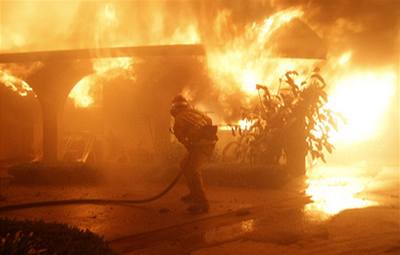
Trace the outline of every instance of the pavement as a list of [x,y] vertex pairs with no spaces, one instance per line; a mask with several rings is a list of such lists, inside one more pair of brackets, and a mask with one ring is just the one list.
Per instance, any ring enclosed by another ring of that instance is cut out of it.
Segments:
[[[187,192],[182,180],[171,192],[161,199],[151,203],[139,205],[76,205],[40,208],[6,212],[0,215],[20,219],[41,219],[48,222],[62,222],[84,229],[88,229],[104,237],[113,250],[121,254],[193,254],[197,255],[218,254],[400,254],[400,236],[399,185],[397,172],[398,168],[385,168],[363,181],[369,185],[361,191],[357,191],[357,200],[348,200],[335,191],[336,203],[347,206],[334,210],[326,210],[327,202],[321,204],[318,197],[307,187],[313,184],[312,180],[322,180],[323,177],[293,178],[283,186],[274,189],[227,186],[207,185],[207,193],[210,200],[210,213],[198,215],[189,215],[179,198]],[[166,184],[130,180],[129,183],[82,186],[21,186],[11,185],[3,192],[8,199],[0,202],[1,206],[11,204],[55,199],[92,198],[133,199],[147,197],[160,191]],[[354,183],[355,179],[341,179],[342,190],[346,190],[345,182]],[[331,176],[325,180],[332,180]]]

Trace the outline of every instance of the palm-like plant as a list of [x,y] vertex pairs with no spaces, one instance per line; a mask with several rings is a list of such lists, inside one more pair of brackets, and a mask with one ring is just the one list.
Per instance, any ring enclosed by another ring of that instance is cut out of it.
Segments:
[[225,155],[228,151],[236,153],[235,158],[243,162],[276,164],[285,161],[286,157],[293,153],[293,144],[303,144],[299,153],[310,154],[313,160],[320,159],[325,162],[325,152],[331,153],[334,147],[329,138],[332,130],[337,130],[337,120],[342,117],[325,106],[328,100],[327,94],[325,93],[326,83],[316,69],[308,79],[296,85],[295,77],[299,74],[294,71],[287,72],[280,80],[281,83],[286,84],[287,89],[280,89],[278,94],[273,95],[266,86],[256,85],[259,92],[259,102],[256,106],[249,110],[244,110],[242,118],[252,124],[250,128],[246,130],[236,128],[232,133],[239,134],[237,140],[227,146],[223,152]]

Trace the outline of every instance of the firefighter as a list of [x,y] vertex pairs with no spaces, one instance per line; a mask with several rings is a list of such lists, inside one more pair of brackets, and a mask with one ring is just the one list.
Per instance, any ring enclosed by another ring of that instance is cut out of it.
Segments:
[[205,114],[200,112],[192,107],[183,95],[178,95],[173,99],[170,113],[174,118],[173,132],[178,141],[184,145],[187,151],[187,154],[181,163],[181,168],[184,172],[185,177],[189,191],[188,195],[182,197],[182,201],[191,204],[188,208],[189,212],[194,214],[205,213],[209,211],[209,204],[204,191],[202,176],[200,170],[201,166],[209,159],[213,152],[217,139],[217,127],[212,125],[212,120]]

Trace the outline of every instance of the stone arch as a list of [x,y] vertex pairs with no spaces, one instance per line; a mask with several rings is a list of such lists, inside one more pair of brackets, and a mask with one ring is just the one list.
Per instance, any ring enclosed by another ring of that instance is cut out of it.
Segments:
[[0,82],[0,161],[20,161],[33,161],[39,159],[42,154],[42,116],[39,102],[34,93],[29,93],[26,95],[21,95],[18,93],[5,86]]
[[28,77],[27,81],[31,86],[37,95],[41,106],[43,119],[43,161],[50,164],[57,162],[58,158],[59,140],[59,118],[66,99],[69,92],[79,79],[92,71],[91,66],[89,61],[61,61],[53,61],[45,62],[42,68]]

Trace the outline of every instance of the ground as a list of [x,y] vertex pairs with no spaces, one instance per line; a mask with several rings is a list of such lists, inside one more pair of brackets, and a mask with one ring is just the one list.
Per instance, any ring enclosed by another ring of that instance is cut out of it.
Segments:
[[[363,196],[376,202],[370,206],[343,210],[333,214],[327,214],[311,208],[314,202],[304,189],[304,178],[292,178],[283,186],[276,188],[253,188],[231,185],[219,186],[207,184],[207,193],[210,199],[211,209],[209,213],[195,216],[188,214],[179,198],[186,193],[186,186],[181,182],[167,195],[158,201],[141,205],[80,205],[33,209],[0,213],[2,216],[15,217],[19,219],[42,219],[49,222],[56,221],[73,225],[83,229],[88,229],[104,237],[114,250],[122,254],[194,254],[198,255],[215,254],[400,254],[400,220],[398,182],[393,179],[387,187],[388,174],[375,174],[372,188],[364,192]],[[117,185],[113,183],[87,186],[24,186],[10,185],[3,193],[8,198],[0,203],[2,205],[51,199],[101,197],[120,199],[132,199],[146,197],[159,191],[166,184],[134,180]],[[386,183],[386,189],[373,189],[380,183]]]

